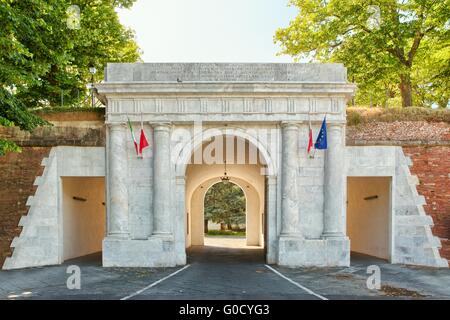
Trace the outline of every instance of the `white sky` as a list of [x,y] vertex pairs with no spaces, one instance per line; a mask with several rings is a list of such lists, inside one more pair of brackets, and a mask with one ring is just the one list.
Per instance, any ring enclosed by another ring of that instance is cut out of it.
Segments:
[[273,43],[273,37],[277,28],[287,26],[290,20],[294,18],[297,12],[295,8],[287,6],[288,0],[138,0],[130,10],[118,9],[120,19],[123,24],[135,30],[137,41],[143,53],[142,57],[145,62],[292,62],[292,58],[288,56],[275,56],[279,51],[279,47]]

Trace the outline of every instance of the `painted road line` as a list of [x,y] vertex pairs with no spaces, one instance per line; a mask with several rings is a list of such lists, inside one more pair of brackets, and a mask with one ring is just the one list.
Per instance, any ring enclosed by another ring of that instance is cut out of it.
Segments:
[[188,264],[182,268],[157,281],[129,295],[120,299],[121,300],[127,300],[142,293],[143,292],[153,287],[177,274],[191,266]]
[[315,296],[322,300],[329,300],[325,297],[320,295],[305,287],[289,278],[285,276],[281,273],[275,269],[266,264],[265,266],[276,274],[298,287],[310,294]]

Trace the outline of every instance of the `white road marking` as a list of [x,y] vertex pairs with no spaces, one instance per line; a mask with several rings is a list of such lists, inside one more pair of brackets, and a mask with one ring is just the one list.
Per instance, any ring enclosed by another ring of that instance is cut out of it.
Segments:
[[181,272],[191,266],[188,264],[182,268],[157,281],[156,281],[149,285],[127,296],[120,299],[121,300],[127,300],[142,293],[143,292],[155,286],[164,281]]
[[308,293],[317,297],[322,300],[328,300],[326,297],[322,296],[303,286],[289,278],[285,276],[281,273],[273,268],[266,264],[265,266],[279,276],[288,281],[294,285],[300,288]]

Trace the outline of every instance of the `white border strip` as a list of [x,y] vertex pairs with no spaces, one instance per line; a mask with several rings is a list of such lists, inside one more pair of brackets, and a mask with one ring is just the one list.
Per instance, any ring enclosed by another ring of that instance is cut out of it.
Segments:
[[168,279],[186,269],[191,266],[188,264],[182,268],[155,282],[127,296],[120,299],[121,300],[127,300],[142,293],[143,292],[151,288]]
[[300,288],[308,293],[317,297],[322,300],[329,300],[323,296],[322,296],[303,286],[287,277],[282,274],[278,271],[266,264],[265,266],[276,274],[288,281],[294,285]]

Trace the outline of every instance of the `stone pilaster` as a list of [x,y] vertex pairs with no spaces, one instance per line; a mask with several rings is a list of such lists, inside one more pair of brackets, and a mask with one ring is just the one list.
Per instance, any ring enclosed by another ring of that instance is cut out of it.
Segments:
[[300,236],[299,219],[299,212],[298,193],[297,182],[298,150],[298,127],[295,123],[287,122],[282,124],[282,152],[281,175],[281,208],[282,212],[281,223],[281,236],[292,236],[296,237]]
[[345,195],[344,191],[345,185],[344,167],[345,163],[345,145],[342,125],[338,124],[329,124],[327,130],[328,147],[325,153],[324,191],[324,210],[323,229],[322,238],[331,238],[344,237],[344,221],[343,216],[345,208]]
[[178,196],[176,200],[176,211],[174,237],[175,242],[176,258],[177,264],[180,265],[186,264],[186,250],[185,246],[186,236],[186,221],[187,217],[186,214],[185,195],[185,191],[186,185],[184,176],[176,177],[176,195]]
[[127,142],[129,138],[127,134],[126,124],[122,123],[109,124],[109,142],[108,161],[109,173],[107,177],[108,179],[109,206],[108,215],[108,236],[112,236],[127,237],[129,233],[129,218],[128,201],[127,178],[128,174],[127,153]]
[[265,230],[267,243],[265,244],[267,249],[266,252],[266,263],[273,264],[277,263],[278,248],[276,244],[277,244],[277,219],[276,215],[277,197],[277,180],[276,176],[267,176],[265,186],[266,190],[265,197],[265,209],[264,213],[266,221],[261,222],[264,224],[266,222],[265,226]]
[[172,214],[171,209],[173,206],[171,202],[171,195],[174,190],[171,190],[171,175],[170,150],[170,132],[171,128],[170,123],[165,122],[163,123],[152,123],[154,130],[154,150],[153,203],[153,214],[154,218],[153,225],[153,235],[171,235],[171,226]]

